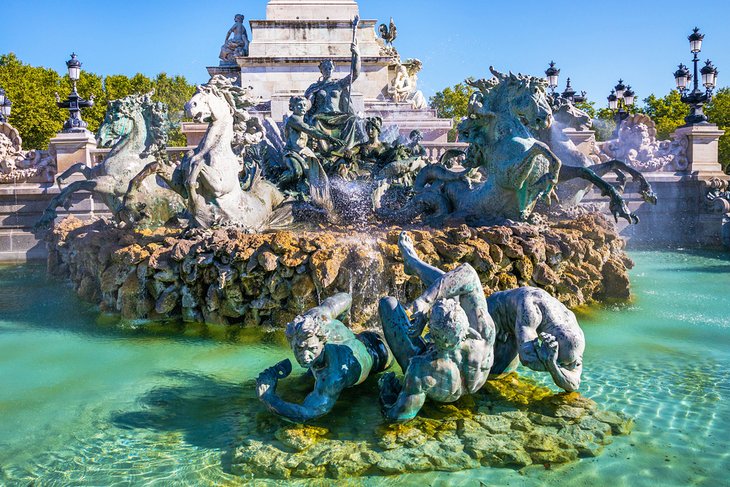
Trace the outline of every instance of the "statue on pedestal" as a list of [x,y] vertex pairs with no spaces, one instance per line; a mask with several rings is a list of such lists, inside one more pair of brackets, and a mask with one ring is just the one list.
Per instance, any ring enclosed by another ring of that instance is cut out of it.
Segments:
[[[403,259],[406,273],[418,276],[428,288],[422,295],[406,308],[394,298],[384,298],[380,301],[379,313],[387,343],[405,375],[403,384],[399,382],[393,373],[384,374],[379,381],[382,410],[389,421],[406,421],[416,416],[427,398],[437,402],[454,402],[464,395],[474,393],[482,387],[487,379],[494,360],[493,349],[495,337],[495,326],[489,314],[484,292],[477,273],[469,264],[464,264],[447,273],[429,265],[418,257],[410,237],[403,231],[398,243]],[[428,321],[429,328],[428,341],[420,337]]]
[[423,109],[427,108],[428,104],[424,95],[417,87],[417,83],[418,79],[417,74],[423,65],[419,59],[410,59],[403,63],[396,61],[396,73],[395,77],[388,88],[388,93],[394,101],[399,103],[410,102],[414,109]]
[[236,14],[234,18],[235,23],[228,31],[219,56],[221,60],[221,65],[236,65],[235,56],[248,56],[250,43],[246,29],[243,24],[245,16],[241,14]]
[[361,383],[370,375],[384,370],[390,365],[391,355],[380,336],[373,332],[366,331],[356,335],[339,320],[351,309],[352,297],[346,293],[339,293],[325,300],[318,306],[295,318],[286,328],[286,337],[299,364],[310,371],[315,380],[314,390],[309,393],[301,405],[285,401],[276,394],[276,387],[279,379],[288,377],[292,370],[291,362],[287,359],[263,371],[256,379],[258,397],[272,412],[286,420],[301,423],[323,416],[331,410],[343,390]]
[[320,138],[320,148],[323,153],[330,154],[333,149],[340,150],[348,150],[365,141],[362,119],[355,114],[351,101],[351,85],[361,74],[361,63],[359,50],[357,45],[354,41],[351,45],[352,59],[351,73],[342,79],[333,80],[332,75],[335,68],[334,62],[328,59],[320,63],[319,68],[322,75],[320,80],[308,87],[304,96],[311,101],[311,107],[306,116],[305,121],[319,130],[341,141],[340,147],[332,147],[332,143]]

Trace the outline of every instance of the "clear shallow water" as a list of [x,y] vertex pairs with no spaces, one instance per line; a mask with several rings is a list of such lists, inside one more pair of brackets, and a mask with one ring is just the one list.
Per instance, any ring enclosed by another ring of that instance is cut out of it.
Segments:
[[[122,326],[101,316],[76,298],[68,287],[46,278],[41,266],[0,267],[0,485],[25,485],[237,485],[251,482],[226,474],[242,418],[256,406],[251,381],[260,370],[289,354],[279,336],[242,333],[231,336],[229,330],[183,328],[173,324],[162,327]],[[625,411],[637,420],[631,436],[617,439],[597,458],[550,470],[535,466],[520,472],[504,469],[482,469],[463,472],[368,478],[351,481],[351,485],[478,485],[478,481],[491,485],[727,485],[730,466],[730,255],[692,252],[633,252],[637,264],[631,275],[636,300],[630,305],[606,309],[589,309],[579,317],[588,341],[582,393],[598,401],[605,408]],[[372,401],[351,394],[337,408],[340,414],[377,422],[377,408]]]

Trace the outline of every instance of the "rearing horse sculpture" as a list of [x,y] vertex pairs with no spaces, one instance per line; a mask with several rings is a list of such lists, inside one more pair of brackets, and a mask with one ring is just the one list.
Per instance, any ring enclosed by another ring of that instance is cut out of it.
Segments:
[[[553,114],[556,122],[549,129],[538,130],[538,138],[547,144],[563,162],[559,178],[558,195],[562,204],[577,204],[589,190],[591,184],[599,188],[603,195],[610,198],[609,208],[615,219],[624,218],[631,224],[639,223],[639,218],[629,210],[628,205],[620,194],[627,179],[624,173],[628,173],[639,185],[639,194],[646,203],[657,204],[657,198],[649,183],[639,171],[618,160],[612,160],[596,165],[585,155],[579,151],[575,145],[563,131],[563,128],[583,129],[591,127],[591,119],[587,114],[575,106],[570,100],[557,96],[552,99]],[[619,185],[618,189],[601,177],[609,172],[613,172],[617,175]]]
[[[100,147],[113,147],[103,161],[91,168],[82,163],[76,163],[57,178],[59,186],[74,173],[82,173],[86,179],[72,182],[51,200],[36,227],[41,228],[50,225],[57,216],[56,210],[59,206],[70,207],[70,197],[79,190],[89,192],[99,197],[111,211],[118,222],[127,221],[122,202],[131,178],[166,149],[167,131],[170,126],[166,105],[160,102],[152,102],[151,93],[143,95],[133,95],[109,102],[104,121],[97,134],[97,140]],[[139,189],[138,198],[144,202],[144,215],[136,214],[135,219],[149,225],[162,224],[182,209],[180,198],[171,191],[150,180]]]
[[149,175],[156,174],[166,181],[168,185],[185,199],[188,212],[197,226],[205,228],[217,226],[236,226],[252,232],[286,226],[292,216],[287,210],[273,211],[284,201],[284,197],[274,185],[262,179],[259,174],[252,175],[245,191],[238,180],[242,165],[231,146],[234,136],[234,122],[250,118],[246,110],[254,104],[247,90],[233,85],[229,78],[216,74],[207,85],[198,86],[195,94],[185,106],[187,112],[195,121],[210,123],[207,132],[194,152],[183,159],[178,167],[165,160],[158,160],[144,167],[129,184],[128,198],[135,194],[138,188]]
[[545,88],[546,84],[543,79],[527,76],[501,73],[490,67],[493,78],[489,80],[466,81],[477,89],[469,101],[468,117],[459,124],[459,139],[469,143],[464,166],[471,168],[479,168],[487,178],[484,182],[476,183],[467,178],[470,169],[457,172],[440,165],[429,165],[420,172],[415,181],[416,196],[398,215],[383,215],[398,220],[410,220],[423,213],[428,223],[439,224],[448,218],[461,219],[473,224],[501,219],[525,220],[530,215],[539,197],[549,197],[557,180],[561,165],[560,161],[547,146],[532,135],[532,130],[548,127],[551,121],[551,111]]

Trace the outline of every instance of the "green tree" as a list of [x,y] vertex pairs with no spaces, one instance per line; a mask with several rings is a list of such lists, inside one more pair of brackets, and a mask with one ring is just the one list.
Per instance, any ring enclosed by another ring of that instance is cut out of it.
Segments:
[[61,130],[65,117],[62,111],[56,107],[54,93],[62,91],[62,79],[54,70],[41,67],[34,67],[23,63],[12,53],[0,55],[0,86],[4,88],[7,96],[13,104],[10,122],[19,132],[23,140],[24,148],[47,148],[48,142],[51,137]]
[[575,103],[575,107],[583,111],[587,114],[593,119],[596,117],[597,112],[595,106],[595,102],[589,101],[579,102]]
[[705,110],[710,122],[716,124],[727,133],[720,138],[719,145],[719,161],[727,173],[730,168],[730,87],[726,87],[718,90],[711,101],[707,106]]
[[650,116],[656,125],[658,139],[668,139],[673,132],[680,126],[684,125],[684,118],[688,113],[688,109],[687,105],[681,102],[681,96],[677,90],[673,90],[664,97],[659,98],[652,94],[648,97],[644,99],[645,106],[641,111]]
[[[57,107],[55,101],[55,92],[64,99],[72,87],[67,76],[61,76],[54,70],[41,67],[35,67],[23,63],[12,53],[0,55],[0,84],[6,91],[8,97],[13,103],[11,122],[23,139],[24,148],[46,148],[50,139],[61,130],[64,121],[68,116],[68,112]],[[186,101],[193,95],[195,88],[182,76],[169,76],[164,72],[152,79],[139,73],[130,78],[124,75],[109,75],[105,77],[84,70],[76,86],[80,95],[87,99],[94,95],[94,106],[83,110],[82,117],[87,123],[89,131],[96,132],[103,121],[108,102],[133,94],[144,94],[154,90],[153,100],[167,103],[172,121],[179,122],[183,117],[183,108]],[[185,145],[186,141],[179,129],[174,129],[170,135],[169,145]]]
[[467,115],[468,100],[475,89],[465,83],[459,83],[452,87],[448,87],[441,91],[437,92],[434,96],[430,98],[430,106],[437,111],[437,115],[442,118],[450,118],[454,120],[454,126],[448,134],[448,140],[452,142],[456,140],[457,136],[457,126],[461,119]]
[[[153,85],[155,92],[153,99],[163,102],[168,105],[170,119],[178,125],[184,118],[184,104],[191,98],[195,92],[195,86],[188,83],[184,77],[179,75],[170,77],[165,73],[160,73],[154,80]],[[170,131],[168,144],[171,146],[185,146],[187,142],[179,127]]]

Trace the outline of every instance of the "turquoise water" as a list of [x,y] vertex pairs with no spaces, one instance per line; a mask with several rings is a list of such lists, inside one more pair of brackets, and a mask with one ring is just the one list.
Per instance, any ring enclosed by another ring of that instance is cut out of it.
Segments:
[[[42,266],[0,267],[0,485],[237,485],[252,482],[226,474],[242,416],[258,409],[251,382],[259,370],[289,355],[278,335],[227,334],[219,329],[188,329],[174,324],[154,329],[142,325],[118,324],[77,299],[70,288],[46,278]],[[608,409],[621,410],[637,419],[632,435],[616,439],[599,457],[548,470],[535,466],[522,471],[496,469],[391,477],[374,477],[349,482],[353,485],[479,485],[478,480],[488,485],[608,485],[612,486],[729,485],[730,458],[730,255],[724,254],[677,252],[632,252],[637,265],[631,274],[635,299],[630,305],[589,311],[580,317],[588,343],[582,392]],[[354,418],[377,418],[372,400],[357,400],[353,394],[337,410]]]

